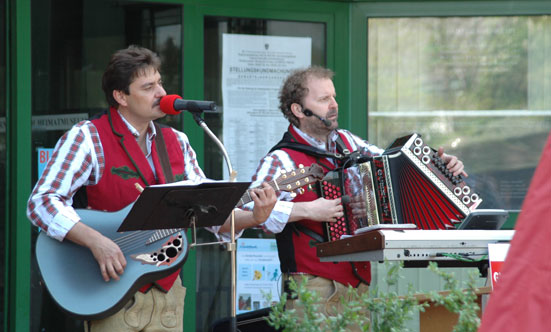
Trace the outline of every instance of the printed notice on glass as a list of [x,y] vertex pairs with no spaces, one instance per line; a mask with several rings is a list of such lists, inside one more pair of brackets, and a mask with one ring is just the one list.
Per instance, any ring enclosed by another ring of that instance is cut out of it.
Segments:
[[[279,296],[281,289],[281,274],[276,241],[275,239],[263,239],[241,238],[237,240],[237,250],[236,257],[237,265],[236,302],[237,314],[268,307],[272,304],[279,302]],[[267,296],[270,295],[271,299]]]
[[[289,124],[279,109],[278,93],[284,80],[293,70],[310,66],[311,62],[311,38],[296,37],[263,36],[235,34],[223,34],[222,85],[223,109],[223,140],[233,167],[237,172],[237,181],[249,181],[262,157],[281,139]],[[228,169],[224,168],[226,178]]]

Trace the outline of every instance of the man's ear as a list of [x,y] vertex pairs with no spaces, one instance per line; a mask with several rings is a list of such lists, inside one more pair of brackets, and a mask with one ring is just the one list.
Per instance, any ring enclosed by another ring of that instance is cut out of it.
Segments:
[[127,106],[126,94],[121,90],[113,90],[112,95],[113,93],[113,98],[116,100],[119,105],[123,106]]
[[292,103],[290,107],[291,111],[296,118],[300,119],[304,117],[304,114],[302,110],[302,106],[297,103]]

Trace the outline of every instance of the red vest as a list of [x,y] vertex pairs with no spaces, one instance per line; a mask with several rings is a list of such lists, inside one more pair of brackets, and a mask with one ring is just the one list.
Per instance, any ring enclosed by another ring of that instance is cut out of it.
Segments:
[[[298,223],[303,226],[320,235],[324,234],[323,227],[323,223],[310,220],[300,220],[302,221],[288,223],[281,233],[276,234],[279,258],[281,263],[281,268],[283,273],[291,273],[295,272],[306,273],[322,277],[355,287],[359,285],[360,281],[353,272],[353,268],[356,268],[360,277],[370,283],[371,278],[370,262],[355,262],[353,265],[348,262],[321,262],[316,254],[316,240],[312,238],[303,232],[297,231],[294,224]],[[301,164],[307,167],[314,163],[319,163],[324,165],[326,169],[334,169],[335,167],[325,159],[319,159],[315,157],[299,151],[284,148],[284,150],[297,165]],[[313,191],[305,191],[304,194],[296,196],[293,202],[306,202],[315,200],[320,197]],[[289,131],[298,143],[309,145],[290,127]],[[346,146],[350,151],[354,150],[344,135],[340,135]]]
[[[135,187],[136,182],[143,187],[154,184],[166,183],[159,160],[155,143],[153,141],[151,154],[157,174],[159,180],[156,180],[155,175],[135,138],[129,130],[117,111],[111,107],[109,114],[105,114],[92,122],[98,130],[104,154],[103,156],[105,165],[104,171],[98,184],[86,187],[88,207],[93,209],[112,212],[119,211],[136,200],[140,192]],[[185,170],[183,154],[177,138],[172,129],[167,127],[161,129],[164,138],[172,169],[175,179],[183,176]],[[168,291],[172,286],[180,271],[179,270],[155,283],[162,289]],[[139,290],[145,292],[153,285],[149,284]]]

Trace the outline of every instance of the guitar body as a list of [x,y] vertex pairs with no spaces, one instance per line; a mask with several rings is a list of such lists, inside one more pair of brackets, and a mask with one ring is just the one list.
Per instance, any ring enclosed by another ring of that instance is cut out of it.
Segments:
[[[99,266],[89,249],[68,241],[60,242],[47,236],[44,232],[40,232],[36,245],[36,255],[39,267],[45,284],[53,299],[67,312],[81,319],[94,320],[104,318],[117,312],[129,301],[135,292],[148,283],[158,280],[176,271],[186,261],[188,250],[188,244],[185,232],[178,232],[150,244],[145,243],[155,231],[147,231],[118,233],[117,230],[132,206],[132,204],[122,210],[115,212],[103,212],[92,210],[76,210],[83,222],[118,243],[125,256],[127,263],[125,270],[118,281],[112,279],[108,282],[104,281],[101,275]],[[120,237],[125,237],[124,242],[120,241]]]

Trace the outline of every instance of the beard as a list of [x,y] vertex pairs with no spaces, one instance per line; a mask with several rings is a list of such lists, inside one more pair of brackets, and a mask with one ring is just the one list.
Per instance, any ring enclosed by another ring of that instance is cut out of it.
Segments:
[[301,124],[301,130],[313,136],[325,136],[334,130],[338,128],[338,119],[328,121],[332,122],[330,126],[326,126],[323,121],[315,117],[310,117],[305,119]]

